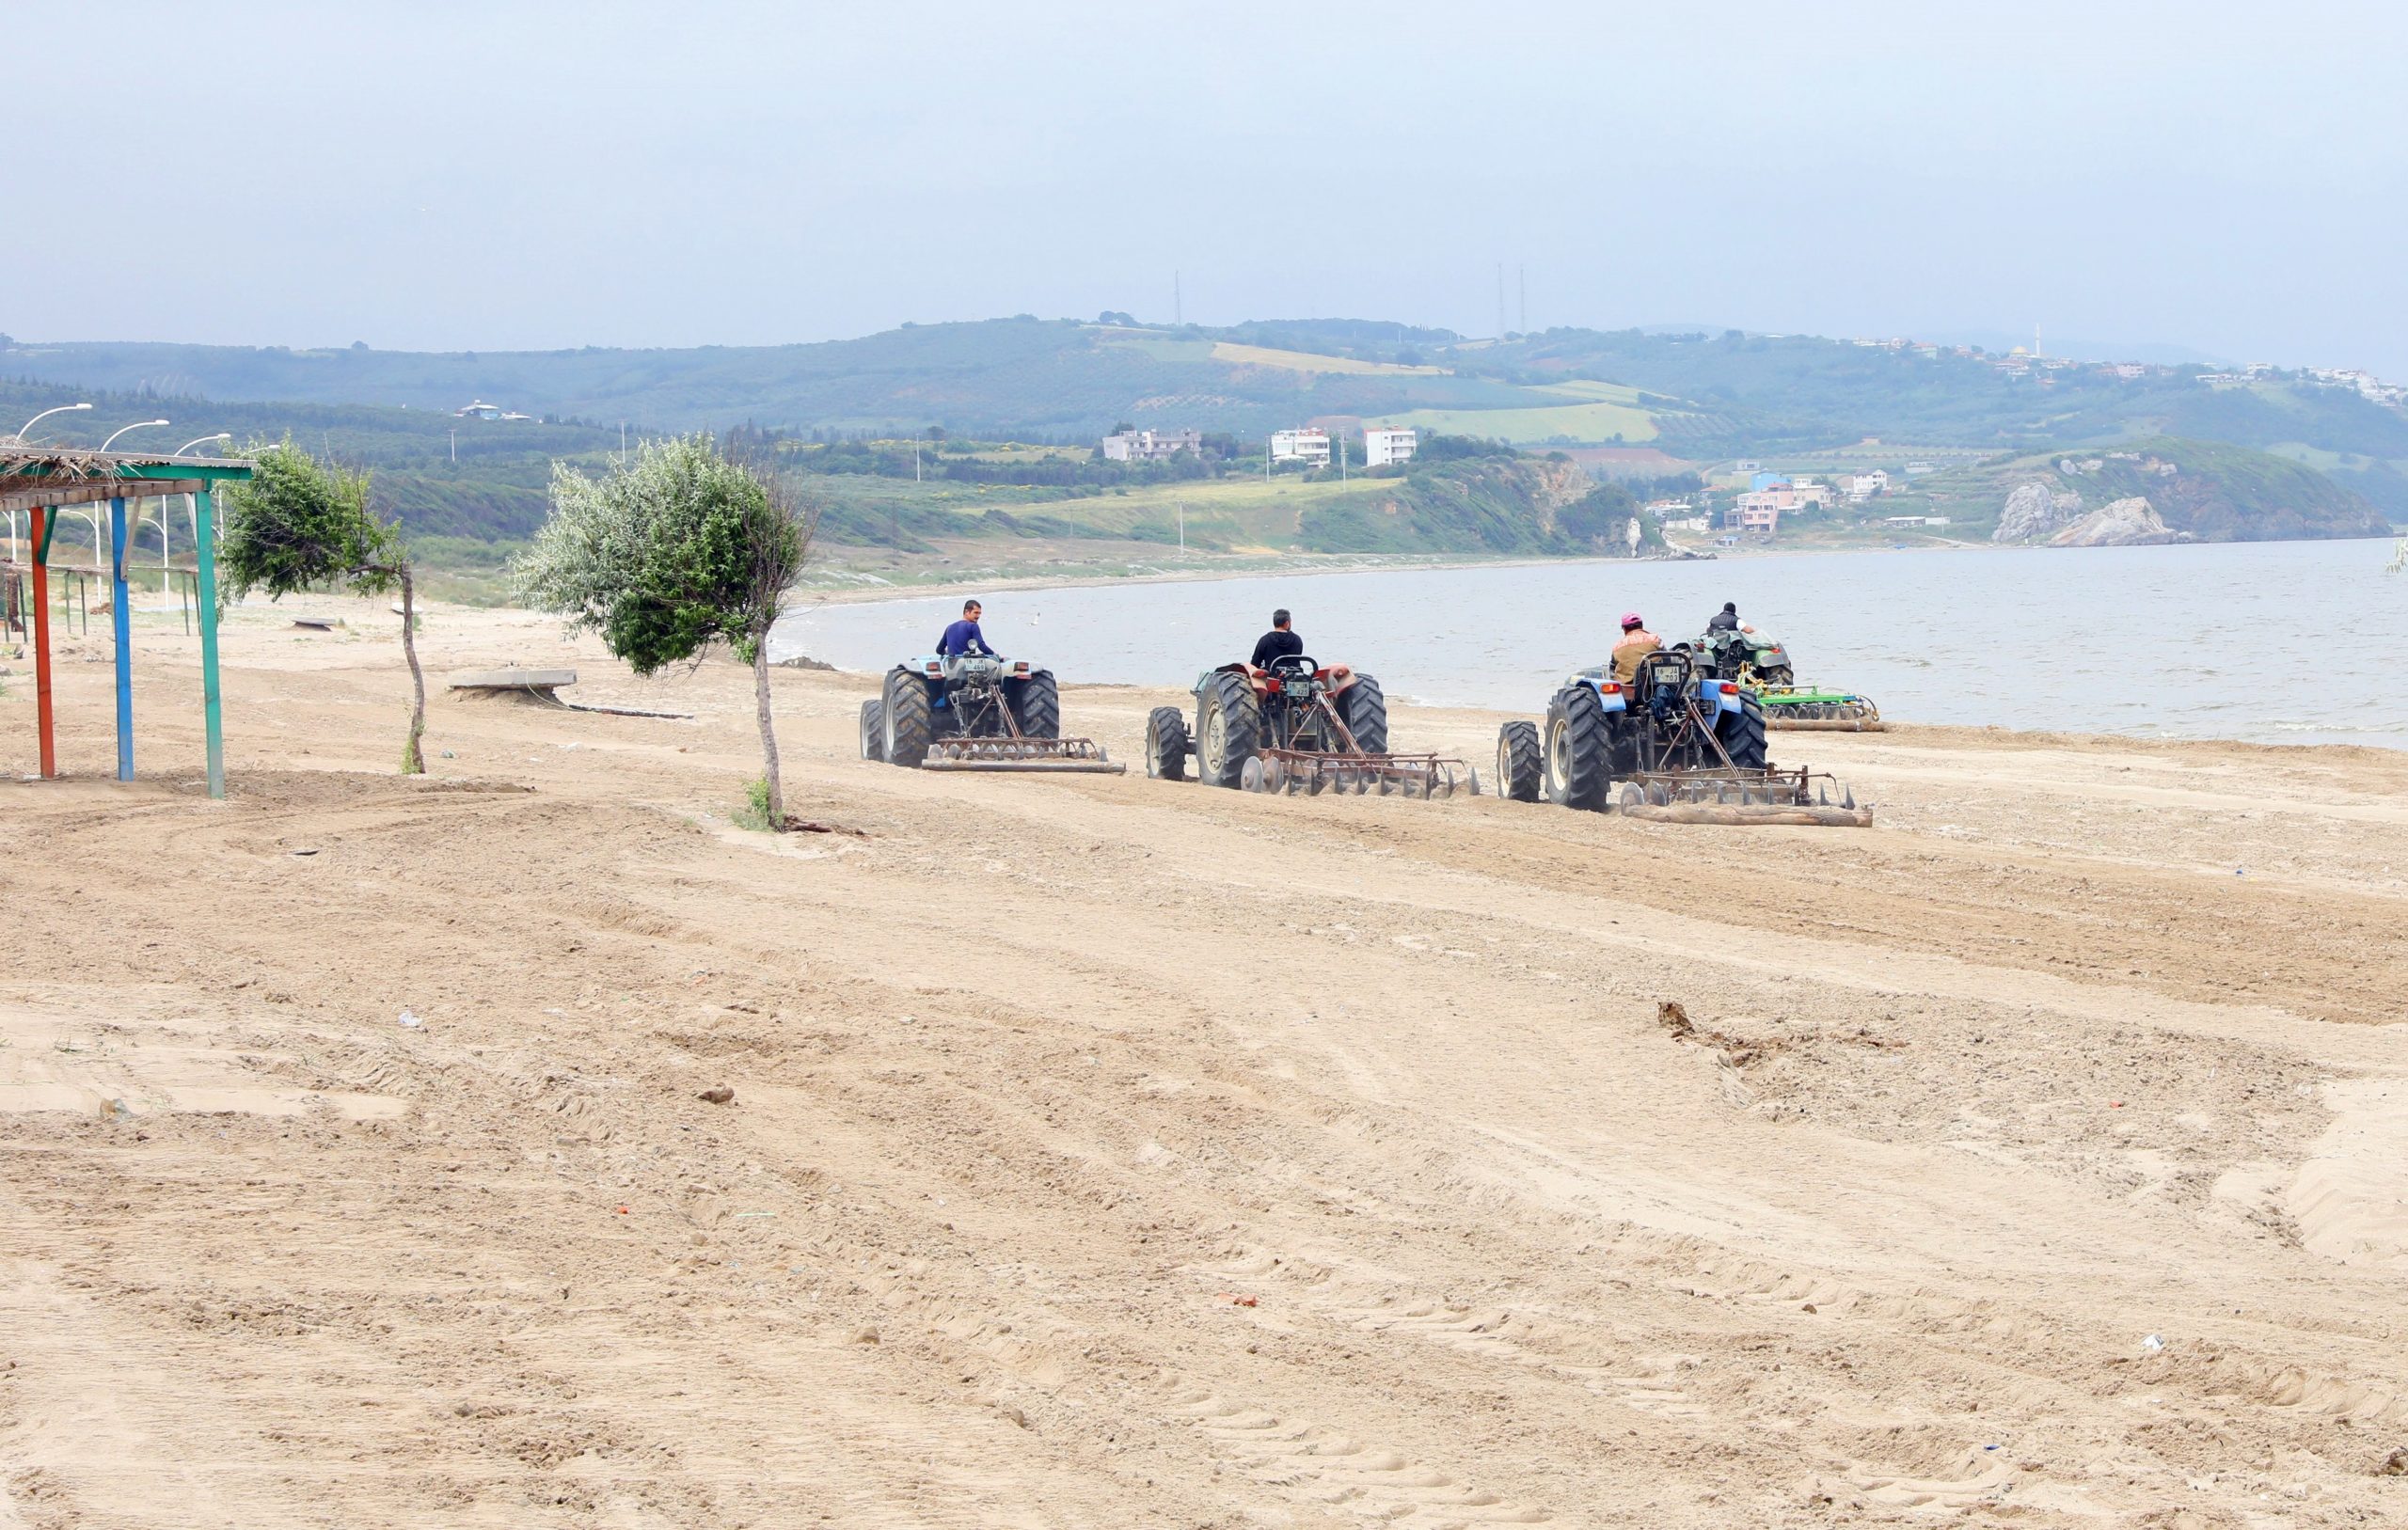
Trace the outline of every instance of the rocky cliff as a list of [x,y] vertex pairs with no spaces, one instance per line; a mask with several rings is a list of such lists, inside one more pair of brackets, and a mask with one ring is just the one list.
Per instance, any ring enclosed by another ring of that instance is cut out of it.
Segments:
[[2191,534],[2169,528],[2146,497],[2131,497],[2114,501],[2054,532],[2047,544],[2053,547],[2091,547],[2161,544],[2196,540]]
[[[2004,544],[2133,544],[2142,540],[2219,542],[2382,535],[2388,524],[2366,498],[2310,467],[2284,458],[2222,443],[2159,437],[2076,453],[2053,452],[1985,465],[1923,481],[1915,488],[1938,504],[1998,506],[1992,541]],[[2085,504],[2102,504],[2118,513],[2099,522],[2098,534],[2124,539],[2116,544],[2089,540],[2093,533],[2057,540],[2099,513],[2085,513]],[[2158,537],[2132,507],[2144,504],[2154,522],[2170,535]]]

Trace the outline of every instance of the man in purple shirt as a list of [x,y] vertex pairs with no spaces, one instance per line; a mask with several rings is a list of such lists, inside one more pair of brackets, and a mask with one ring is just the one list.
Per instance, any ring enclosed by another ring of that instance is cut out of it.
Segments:
[[989,655],[993,652],[984,639],[979,623],[983,607],[976,599],[965,602],[960,619],[948,625],[940,638],[937,652],[942,657],[955,657],[974,655]]

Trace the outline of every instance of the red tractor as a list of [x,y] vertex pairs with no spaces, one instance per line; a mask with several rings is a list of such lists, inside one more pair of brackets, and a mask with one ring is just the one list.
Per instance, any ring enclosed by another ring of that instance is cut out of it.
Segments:
[[1330,790],[1434,797],[1451,796],[1461,781],[1476,795],[1479,780],[1461,761],[1389,753],[1384,692],[1375,677],[1342,665],[1322,666],[1306,655],[1275,658],[1267,669],[1234,662],[1201,674],[1194,689],[1197,706],[1193,732],[1178,707],[1158,707],[1150,714],[1147,734],[1147,773],[1161,780],[1184,781],[1190,755],[1196,760],[1197,779],[1210,784],[1242,790],[1315,793]]

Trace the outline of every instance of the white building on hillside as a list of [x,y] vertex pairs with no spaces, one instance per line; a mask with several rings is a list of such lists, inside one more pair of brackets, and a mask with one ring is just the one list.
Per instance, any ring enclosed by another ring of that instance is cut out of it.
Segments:
[[1325,430],[1307,428],[1272,433],[1269,451],[1274,462],[1302,461],[1316,466],[1327,466],[1331,461],[1331,444]]
[[1367,428],[1364,433],[1366,467],[1374,467],[1390,464],[1402,464],[1412,459],[1418,449],[1418,433],[1412,429],[1384,428]]
[[1099,446],[1104,457],[1112,461],[1144,461],[1167,459],[1182,450],[1194,454],[1201,454],[1201,434],[1192,428],[1169,433],[1148,429],[1122,432],[1103,437]]

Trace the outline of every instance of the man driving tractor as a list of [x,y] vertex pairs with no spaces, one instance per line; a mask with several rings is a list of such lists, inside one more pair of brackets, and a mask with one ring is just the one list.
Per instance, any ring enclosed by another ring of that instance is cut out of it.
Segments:
[[1285,608],[1277,608],[1272,614],[1272,630],[1263,634],[1255,646],[1250,663],[1256,669],[1267,669],[1275,659],[1302,655],[1304,647],[1301,638],[1291,629],[1291,612]]
[[964,603],[961,618],[946,626],[939,640],[936,652],[943,657],[951,658],[972,655],[991,655],[993,652],[983,637],[979,623],[983,608],[979,601],[972,599]]
[[1646,655],[1661,650],[1662,645],[1659,638],[1645,629],[1640,613],[1632,612],[1624,615],[1621,622],[1622,637],[1611,653],[1611,667],[1615,680],[1625,686],[1634,682],[1640,662]]

